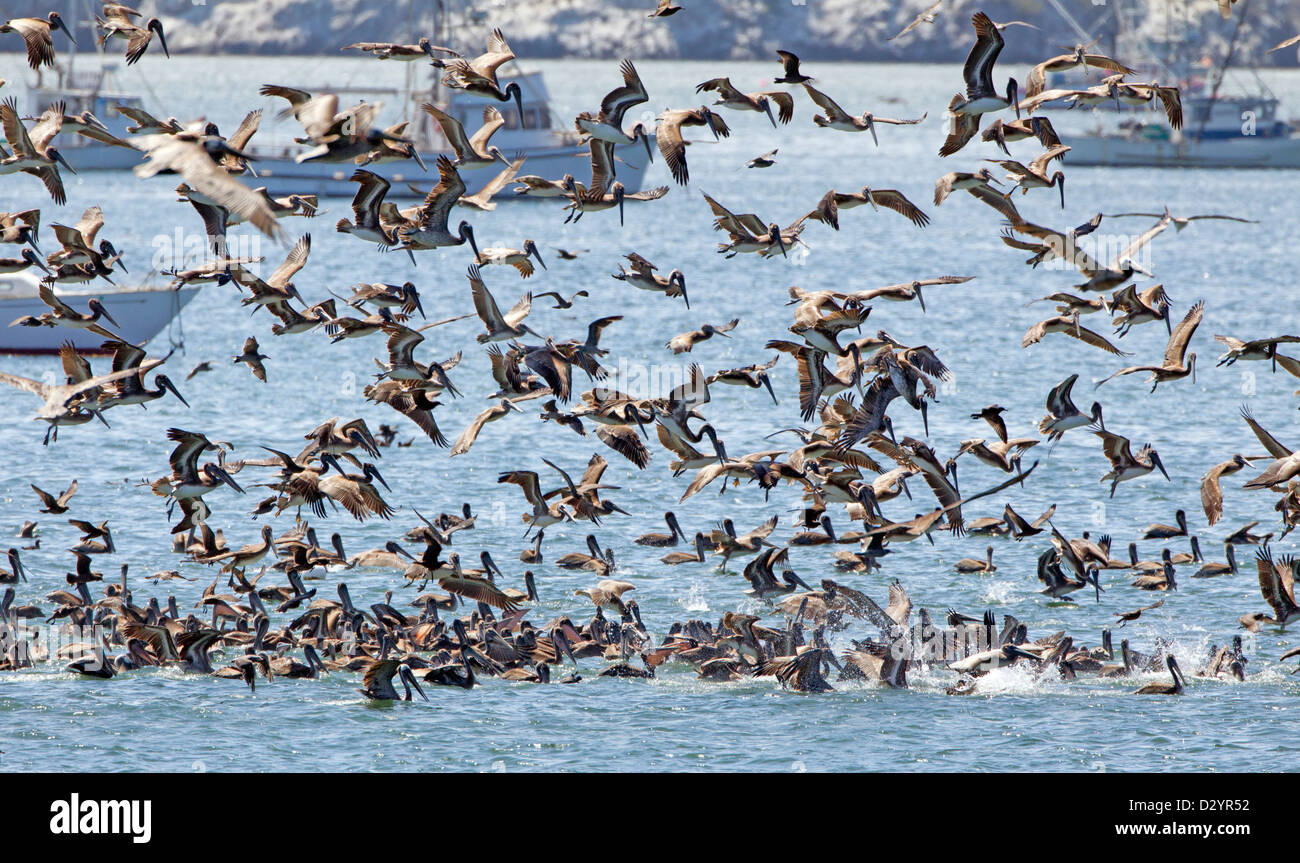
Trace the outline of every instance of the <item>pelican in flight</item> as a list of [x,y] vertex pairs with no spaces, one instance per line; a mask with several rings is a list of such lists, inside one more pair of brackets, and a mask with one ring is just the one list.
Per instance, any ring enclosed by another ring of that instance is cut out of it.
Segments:
[[170,57],[162,24],[158,18],[151,18],[142,26],[134,20],[142,17],[140,12],[124,5],[115,3],[103,3],[103,17],[96,16],[95,25],[102,31],[97,43],[101,46],[110,39],[119,39],[127,41],[126,58],[128,66],[136,63],[146,52],[156,34],[165,56]]
[[1162,364],[1158,366],[1142,365],[1124,368],[1098,383],[1098,387],[1115,377],[1140,372],[1149,372],[1152,376],[1148,379],[1152,384],[1151,391],[1154,392],[1159,383],[1185,378],[1190,375],[1195,385],[1195,371],[1196,353],[1187,354],[1188,345],[1203,316],[1205,301],[1200,301],[1192,307],[1178,326],[1174,328],[1169,338]]
[[1169,480],[1171,480],[1157,452],[1149,444],[1142,446],[1135,455],[1132,451],[1129,439],[1117,434],[1103,430],[1097,430],[1093,432],[1103,440],[1103,452],[1111,464],[1112,470],[1102,478],[1101,482],[1111,481],[1110,497],[1114,496],[1115,489],[1120,482],[1138,478],[1146,475],[1157,469]]
[[54,29],[62,30],[76,46],[76,39],[57,12],[50,12],[46,18],[16,18],[0,23],[0,34],[17,33],[24,39],[28,63],[33,70],[38,70],[43,65],[55,67],[55,54],[53,46],[52,33]]
[[878,117],[870,112],[865,112],[858,116],[851,116],[827,95],[805,83],[804,88],[811,99],[825,113],[816,115],[813,119],[816,126],[851,132],[870,131],[874,144],[879,144],[875,125],[880,123],[894,125],[916,125],[925,120],[928,114],[913,120]]
[[[696,86],[696,93],[708,91],[717,93],[718,99],[713,103],[736,110],[760,112],[766,114],[773,127],[777,128],[777,118],[783,124],[789,123],[793,116],[794,100],[790,93],[783,91],[768,91],[744,93],[735,88],[727,77],[720,77],[704,82]],[[778,116],[774,117],[772,111],[773,102],[778,106]]]
[[1005,43],[999,29],[985,13],[977,12],[971,17],[977,39],[966,60],[963,71],[966,88],[966,98],[955,100],[949,111],[955,115],[974,116],[1014,107],[1018,118],[1021,110],[1017,99],[1018,85],[1014,78],[1008,79],[1005,98],[996,90],[992,78],[993,67]]
[[577,130],[598,139],[615,144],[627,144],[642,141],[648,156],[652,159],[650,136],[643,123],[636,123],[630,131],[625,131],[622,124],[628,108],[648,102],[649,96],[633,64],[624,58],[619,67],[624,79],[624,85],[608,92],[603,99],[598,113],[582,112],[574,119]]
[[441,81],[446,87],[507,103],[513,96],[518,112],[520,129],[527,127],[522,102],[522,91],[518,81],[512,81],[503,90],[498,80],[497,69],[515,58],[500,29],[494,29],[488,40],[487,51],[471,61],[461,57],[445,60],[435,60],[434,65],[440,66],[448,72]]

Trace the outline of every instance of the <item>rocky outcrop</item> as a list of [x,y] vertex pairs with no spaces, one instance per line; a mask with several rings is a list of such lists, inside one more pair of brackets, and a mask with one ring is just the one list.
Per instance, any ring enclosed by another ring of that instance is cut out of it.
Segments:
[[[892,43],[886,40],[934,0],[678,0],[684,11],[664,20],[646,17],[655,0],[489,0],[477,3],[479,11],[463,32],[475,34],[456,41],[469,53],[479,49],[483,31],[490,25],[502,28],[520,57],[769,58],[778,46],[820,60],[911,61],[956,61],[963,58],[969,44],[969,16],[979,8],[998,21],[1025,20],[1041,28],[1042,38],[1009,38],[1005,58],[1019,63],[1042,56],[1042,45],[1074,44],[1078,36],[1046,0],[945,0],[935,21]],[[163,20],[173,50],[203,53],[331,53],[356,40],[403,40],[429,32],[433,0],[143,0],[136,7]],[[1238,48],[1238,59],[1270,65],[1296,65],[1297,53],[1291,50],[1264,57],[1267,48],[1300,31],[1300,4],[1292,0],[1250,0],[1249,17]],[[1222,51],[1234,23],[1221,20],[1214,0],[1178,0],[1196,31],[1192,40],[1213,52]],[[1112,7],[1103,0],[1059,0],[1069,13],[1106,44],[1115,27]],[[82,0],[14,0],[0,3],[0,17],[43,14],[52,8],[70,7],[84,20],[86,8],[99,6]],[[1166,0],[1126,0],[1125,7],[1139,7],[1136,28],[1157,40],[1167,33]],[[470,4],[446,0],[454,10]]]

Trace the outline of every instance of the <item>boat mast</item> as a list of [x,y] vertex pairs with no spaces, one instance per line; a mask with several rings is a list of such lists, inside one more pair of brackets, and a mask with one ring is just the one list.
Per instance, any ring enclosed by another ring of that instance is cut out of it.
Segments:
[[1225,57],[1216,72],[1210,95],[1201,115],[1201,120],[1197,135],[1198,140],[1202,136],[1218,97],[1220,89],[1227,71],[1233,60],[1239,36],[1248,13],[1249,0],[1242,0],[1241,6]]

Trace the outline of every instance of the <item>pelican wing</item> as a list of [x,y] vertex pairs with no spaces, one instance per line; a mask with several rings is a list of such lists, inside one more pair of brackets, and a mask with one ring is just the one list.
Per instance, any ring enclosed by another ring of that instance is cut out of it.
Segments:
[[1164,367],[1181,366],[1191,338],[1203,317],[1205,305],[1203,300],[1195,304],[1188,312],[1184,318],[1174,329],[1168,342],[1164,356]]
[[18,113],[16,97],[10,96],[0,106],[0,123],[3,127],[5,136],[15,155],[22,156],[31,156],[36,154],[36,149]]
[[1276,459],[1284,459],[1290,456],[1292,452],[1291,448],[1284,445],[1257,422],[1248,408],[1242,407],[1241,414],[1243,419],[1269,454]]
[[1004,45],[1003,37],[993,21],[984,12],[977,12],[971,17],[977,39],[966,60],[963,70],[963,77],[967,86],[967,96],[971,99],[996,92],[992,80],[993,67]]
[[437,163],[440,178],[438,184],[429,192],[420,208],[420,220],[427,224],[440,225],[445,228],[451,210],[466,190],[464,182],[450,159],[445,156],[439,156]]
[[137,176],[148,177],[169,169],[181,174],[193,189],[231,212],[238,214],[273,239],[278,239],[283,233],[264,197],[242,183],[216,164],[201,145],[195,141],[168,134],[153,134],[137,137],[132,143],[147,154],[148,160],[134,169]]
[[919,227],[924,227],[930,222],[929,217],[899,191],[891,189],[869,190],[868,197],[876,204],[892,210],[907,218]]
[[496,107],[489,105],[484,108],[482,116],[483,124],[468,141],[469,145],[474,153],[485,153],[488,142],[495,133],[505,125],[504,117]]
[[609,92],[602,100],[600,112],[602,117],[613,126],[621,127],[626,110],[631,107],[648,101],[648,94],[631,60],[623,59],[619,67],[624,79],[624,85]]
[[851,122],[853,118],[849,115],[832,99],[824,93],[804,82],[803,87],[812,101],[825,112],[827,120],[831,122]]
[[285,287],[296,273],[306,264],[310,252],[311,242],[311,234],[305,234],[294,246],[281,264],[273,273],[267,281],[269,285],[279,288]]

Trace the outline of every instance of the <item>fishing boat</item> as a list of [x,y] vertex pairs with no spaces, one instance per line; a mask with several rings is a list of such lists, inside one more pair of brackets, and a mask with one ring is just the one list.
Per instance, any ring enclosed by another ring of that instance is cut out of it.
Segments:
[[[199,287],[172,288],[166,285],[113,286],[106,290],[66,290],[57,286],[54,293],[74,308],[84,309],[88,299],[99,298],[121,327],[107,327],[133,344],[144,345],[175,321],[179,324],[179,312],[198,294]],[[0,275],[0,354],[33,354],[56,353],[64,342],[70,342],[82,353],[101,353],[104,337],[82,329],[59,326],[2,326],[25,316],[38,316],[50,310],[38,296],[39,278],[26,272]]]
[[[409,123],[405,134],[412,139],[428,171],[412,160],[366,165],[366,169],[386,177],[392,185],[387,197],[422,197],[437,181],[436,158],[452,152],[438,124],[418,106],[429,101],[458,121],[470,134],[480,126],[485,105],[498,107],[506,123],[491,139],[508,157],[526,159],[519,172],[558,180],[567,173],[583,179],[590,174],[590,153],[576,129],[560,127],[549,106],[549,94],[541,72],[500,72],[498,78],[503,88],[516,81],[522,92],[523,124],[515,103],[494,103],[441,86],[437,73],[441,70],[433,69],[429,86],[408,91],[319,87],[308,92],[334,92],[362,96],[400,95],[408,110],[402,115]],[[297,162],[294,158],[306,148],[292,142],[260,147],[256,136],[250,149],[257,185],[265,185],[271,195],[304,194],[347,197],[355,193],[357,186],[349,180],[357,166],[349,162]],[[639,144],[618,147],[618,178],[629,194],[640,190],[649,155]],[[505,165],[497,165],[459,170],[471,194],[498,175]],[[509,186],[497,200],[511,200]]]
[[[392,86],[336,87],[324,81],[299,86],[310,93],[336,92],[342,100],[395,101],[400,113],[395,119],[385,112],[380,125],[403,121],[426,168],[411,160],[364,166],[390,180],[389,199],[421,197],[437,182],[436,157],[453,152],[437,122],[419,106],[429,102],[458,120],[470,135],[481,125],[484,106],[498,107],[506,124],[491,140],[508,157],[526,159],[519,172],[558,180],[567,173],[581,179],[590,174],[590,154],[577,130],[551,110],[549,93],[542,72],[521,70],[516,60],[497,73],[502,89],[518,82],[522,95],[522,117],[516,102],[498,103],[443,86],[442,70],[423,60],[414,62],[373,61],[374,79],[387,74],[402,78]],[[63,100],[68,114],[90,109],[114,136],[130,140],[126,128],[133,123],[116,106],[145,108],[142,98],[121,88],[115,76],[116,64],[100,50],[95,69],[76,68],[77,54],[71,46],[55,69],[53,81],[38,72],[36,83],[28,89],[28,114],[36,117],[50,105]],[[251,185],[265,186],[269,194],[351,197],[358,187],[349,180],[357,166],[350,162],[297,162],[295,158],[307,149],[286,134],[280,141],[264,126],[247,150],[253,156]],[[485,16],[468,3],[433,0],[428,21],[432,42],[449,46],[457,32],[466,51],[486,38]],[[128,169],[140,163],[141,154],[134,149],[104,144],[79,135],[62,135],[59,149],[76,171]],[[638,144],[618,147],[618,178],[629,194],[639,191],[650,154]],[[493,179],[504,165],[462,169],[460,173],[471,194]],[[272,100],[268,118],[285,106],[282,101]],[[515,199],[507,186],[497,200]],[[155,117],[166,117],[166,111],[154,110]]]
[[[1116,28],[1111,56],[1151,58],[1146,62],[1134,64],[1139,73],[1132,79],[1177,84],[1181,91],[1184,120],[1183,129],[1173,129],[1159,109],[1129,108],[1105,102],[1089,112],[1093,121],[1091,129],[1070,132],[1068,161],[1073,165],[1127,167],[1300,168],[1300,129],[1280,115],[1280,102],[1252,67],[1250,77],[1237,73],[1229,78],[1241,29],[1249,14],[1248,8],[1234,15],[1235,23],[1225,54],[1218,64],[1188,55],[1188,46],[1205,45],[1204,34],[1180,3],[1176,8],[1167,0],[1147,0],[1145,7],[1136,0],[1113,0],[1111,7]],[[1162,4],[1165,22],[1164,35],[1157,37],[1143,32],[1139,22],[1162,10],[1154,4]],[[1096,41],[1054,0],[1050,0],[1085,44]],[[1054,77],[1049,86],[1079,87],[1078,72]],[[1052,121],[1069,130],[1068,109],[1057,109]]]

